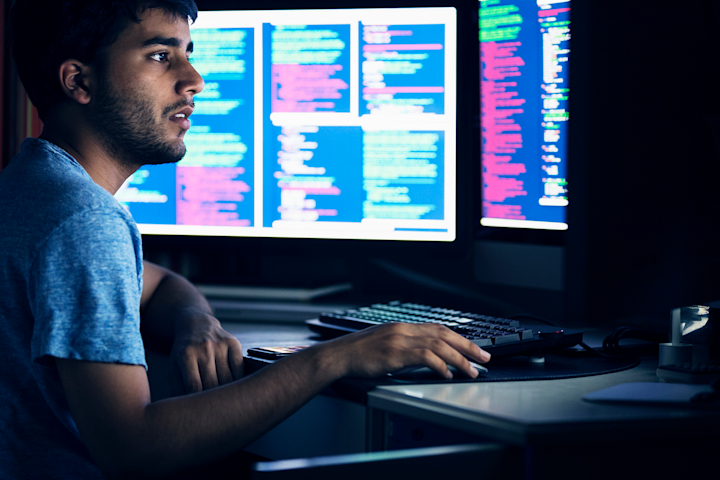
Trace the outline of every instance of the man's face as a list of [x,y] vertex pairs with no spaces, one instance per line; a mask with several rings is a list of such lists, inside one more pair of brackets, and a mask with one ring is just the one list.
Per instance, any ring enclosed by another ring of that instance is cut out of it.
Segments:
[[205,83],[188,61],[192,48],[188,23],[185,19],[175,17],[159,9],[148,9],[141,16],[141,24],[131,23],[116,42],[105,50],[101,69],[98,73],[99,83],[91,102],[93,122],[100,134],[103,145],[111,155],[123,163],[137,167],[144,164],[174,163],[179,161],[185,154],[184,136],[190,125],[188,118],[193,110],[193,96],[201,91]]

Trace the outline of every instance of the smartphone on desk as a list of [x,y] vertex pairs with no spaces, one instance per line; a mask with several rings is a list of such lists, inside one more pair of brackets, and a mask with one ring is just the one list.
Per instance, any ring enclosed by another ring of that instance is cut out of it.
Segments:
[[307,348],[310,345],[306,345],[302,346],[295,346],[273,347],[249,348],[247,352],[248,356],[269,360],[277,360]]

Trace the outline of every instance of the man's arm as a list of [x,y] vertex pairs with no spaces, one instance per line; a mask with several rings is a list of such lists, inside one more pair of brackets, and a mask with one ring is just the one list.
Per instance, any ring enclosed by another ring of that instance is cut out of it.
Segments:
[[117,478],[166,475],[184,468],[219,459],[242,448],[287,417],[333,381],[347,375],[366,377],[376,376],[412,365],[426,365],[448,378],[452,376],[446,365],[452,365],[474,378],[478,373],[462,355],[480,362],[488,361],[489,355],[470,342],[443,326],[393,324],[372,328],[306,349],[238,381],[204,392],[151,403],[146,374],[143,367],[57,359],[56,363],[72,415],[93,458],[106,475]]
[[200,391],[229,383],[242,377],[243,373],[243,364],[242,349],[239,341],[221,327],[220,323],[213,315],[212,309],[204,297],[192,284],[182,277],[152,263],[145,261],[143,265],[143,288],[141,300],[141,322],[144,335],[161,339],[172,345],[171,355],[173,362],[170,381],[173,394],[191,393]]

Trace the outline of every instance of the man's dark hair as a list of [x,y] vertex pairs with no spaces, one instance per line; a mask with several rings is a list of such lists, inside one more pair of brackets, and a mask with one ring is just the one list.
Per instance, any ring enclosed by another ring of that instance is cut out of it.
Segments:
[[194,0],[18,0],[13,8],[12,17],[12,50],[20,78],[32,102],[37,109],[40,117],[44,118],[50,108],[66,98],[59,85],[58,74],[59,67],[66,59],[73,58],[86,64],[103,68],[98,53],[115,42],[131,22],[140,23],[139,17],[146,9],[159,8],[180,18],[196,19],[198,10]]

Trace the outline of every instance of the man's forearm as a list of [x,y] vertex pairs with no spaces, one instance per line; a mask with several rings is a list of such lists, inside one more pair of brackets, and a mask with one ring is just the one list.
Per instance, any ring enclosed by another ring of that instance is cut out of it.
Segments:
[[197,394],[151,403],[145,370],[139,366],[86,362],[57,358],[56,363],[69,405],[84,442],[105,473],[128,477],[168,474],[190,465],[197,465],[220,458],[243,447],[292,413],[330,383],[343,376],[375,377],[413,365],[426,365],[447,378],[452,377],[447,365],[451,365],[473,378],[479,375],[466,358],[481,362],[489,361],[489,355],[468,340],[440,325],[409,325],[397,323],[373,327],[296,353],[242,380]]
[[[148,406],[146,413],[148,418],[158,425],[171,425],[170,429],[157,436],[152,446],[161,454],[156,458],[168,458],[173,456],[190,465],[222,458],[245,447],[293,413],[324,388],[343,375],[340,365],[332,362],[324,347],[281,361],[239,381],[200,394],[165,400]],[[178,412],[185,414],[187,421],[183,426],[173,422]],[[198,438],[212,437],[211,442],[197,442]],[[168,469],[178,464],[169,461],[162,467]],[[174,445],[167,445],[167,438],[174,438]]]
[[202,294],[188,281],[184,278],[171,272],[166,272],[151,294],[141,310],[141,320],[143,332],[148,334],[154,338],[167,342],[172,342],[178,329],[200,314],[212,315],[212,309]]
[[[84,385],[107,384],[113,377],[103,370],[117,366],[112,365],[62,360],[58,365],[66,392],[73,392],[68,399],[81,434],[93,457],[105,473],[118,472],[119,476],[151,476],[164,475],[185,467],[219,459],[241,449],[295,411],[325,387],[344,374],[341,363],[331,360],[338,356],[331,352],[332,346],[324,345],[297,354],[244,379],[206,392],[149,403],[149,394],[145,395],[145,405],[141,408],[127,408],[118,395],[114,395],[112,384],[106,389],[90,389]],[[144,375],[142,368],[127,366],[129,375]],[[93,419],[100,417],[107,423],[106,428],[98,429]],[[113,419],[108,417],[108,412],[127,412]]]

